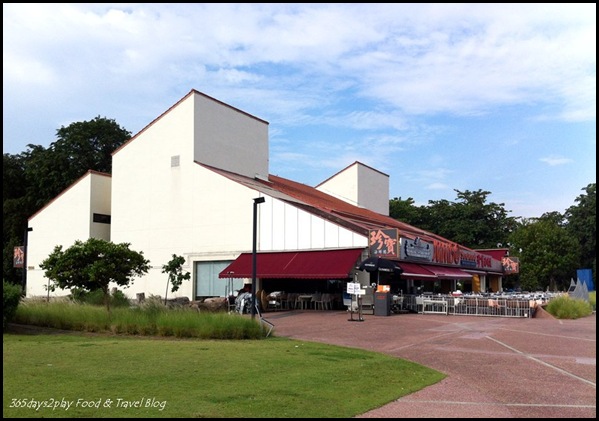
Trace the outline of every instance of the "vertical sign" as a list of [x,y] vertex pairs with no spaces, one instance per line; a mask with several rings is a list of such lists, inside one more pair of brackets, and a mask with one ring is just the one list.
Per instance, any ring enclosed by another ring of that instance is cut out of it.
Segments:
[[503,270],[505,275],[519,273],[519,258],[517,257],[503,257],[502,260],[502,264]]
[[370,256],[397,258],[399,257],[398,248],[398,229],[375,229],[369,231],[369,248]]
[[23,268],[24,266],[24,257],[25,255],[24,246],[16,246],[14,247],[13,258],[13,267],[16,268]]

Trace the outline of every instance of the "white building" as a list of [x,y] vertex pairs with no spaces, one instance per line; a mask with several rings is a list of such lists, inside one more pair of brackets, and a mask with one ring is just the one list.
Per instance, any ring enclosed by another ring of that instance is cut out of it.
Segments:
[[[298,288],[298,279],[336,280],[340,282],[356,279],[363,284],[370,284],[370,273],[356,270],[357,264],[369,255],[371,230],[398,230],[396,262],[412,280],[470,280],[482,290],[491,284],[500,288],[501,262],[389,217],[389,181],[387,175],[356,161],[315,188],[269,174],[268,123],[197,91],[193,90],[113,153],[112,176],[91,171],[29,219],[27,270],[27,296],[45,295],[47,282],[39,265],[59,244],[66,248],[78,240],[97,237],[117,243],[130,243],[132,250],[143,252],[153,268],[142,278],[134,278],[131,287],[123,291],[132,299],[138,293],[164,295],[168,276],[161,269],[176,254],[187,259],[183,270],[191,272],[193,280],[184,283],[174,296],[194,298],[225,295],[225,277],[236,278],[236,288],[241,288],[248,268],[241,260],[236,263],[243,273],[223,275],[224,271],[237,259],[246,259],[253,246],[253,208],[257,210],[257,250],[260,258],[284,258],[292,251],[301,264],[291,272],[278,273],[266,263],[258,268],[258,283],[270,278],[283,291],[293,283]],[[264,203],[254,205],[254,198],[264,198]],[[65,291],[57,290],[54,295],[66,295]],[[419,246],[423,253],[413,253]],[[327,260],[327,265],[315,264]]]
[[[27,296],[46,296],[48,281],[39,265],[54,250],[55,246],[60,245],[65,249],[74,244],[76,240],[86,241],[90,236],[110,241],[111,187],[111,175],[105,174],[93,171],[89,171],[38,212],[29,218],[28,226],[33,229],[28,234],[27,259]],[[53,294],[57,295],[65,295],[64,291],[59,290]]]

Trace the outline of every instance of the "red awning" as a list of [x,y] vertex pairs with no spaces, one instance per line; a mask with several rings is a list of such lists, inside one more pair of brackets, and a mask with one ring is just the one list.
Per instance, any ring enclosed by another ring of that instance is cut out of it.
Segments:
[[436,280],[438,279],[437,275],[428,270],[420,265],[414,263],[400,262],[397,264],[403,269],[403,273],[401,274],[401,278],[404,279],[429,280]]
[[[312,279],[344,279],[350,277],[350,272],[357,264],[361,256],[363,249],[345,249],[341,250],[313,251],[281,252],[264,252],[256,254],[256,278],[278,278],[291,279],[295,278]],[[252,278],[252,253],[242,253],[236,260],[219,273],[219,278]]]
[[426,265],[422,265],[422,267],[435,274],[438,278],[443,279],[461,279],[468,280],[472,279],[472,274],[465,272],[459,268],[449,267],[436,266]]

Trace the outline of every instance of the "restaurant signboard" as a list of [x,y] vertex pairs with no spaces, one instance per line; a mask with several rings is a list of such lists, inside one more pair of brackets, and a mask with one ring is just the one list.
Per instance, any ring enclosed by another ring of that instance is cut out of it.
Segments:
[[370,256],[384,257],[387,258],[398,258],[399,256],[398,250],[399,236],[397,229],[374,229],[369,231],[369,250]]

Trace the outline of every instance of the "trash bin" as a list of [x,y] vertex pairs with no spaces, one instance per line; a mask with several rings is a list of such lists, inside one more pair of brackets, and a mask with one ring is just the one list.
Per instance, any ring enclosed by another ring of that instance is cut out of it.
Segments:
[[375,292],[374,297],[374,316],[390,316],[391,308],[392,294],[384,292]]

